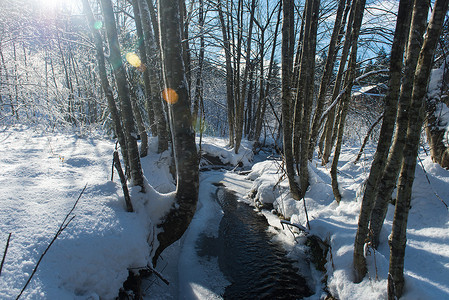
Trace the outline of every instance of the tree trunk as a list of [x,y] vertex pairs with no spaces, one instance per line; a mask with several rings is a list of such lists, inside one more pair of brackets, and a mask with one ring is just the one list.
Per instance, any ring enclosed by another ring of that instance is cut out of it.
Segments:
[[[157,130],[156,126],[152,126],[155,122],[154,110],[151,102],[152,94],[149,75],[147,54],[144,39],[141,14],[139,5],[138,0],[132,0],[132,4],[134,15],[134,19],[136,27],[136,31],[138,38],[138,44],[141,62],[143,66],[140,66],[140,70],[143,70],[143,75],[145,98],[145,106],[148,114],[150,127],[151,131],[154,135],[157,135]],[[142,157],[146,156],[147,149],[141,143],[141,155]]]
[[103,49],[103,42],[100,34],[98,30],[94,28],[95,19],[90,6],[88,0],[83,0],[83,9],[88,21],[89,27],[93,36],[96,51],[96,55],[99,72],[102,88],[105,94],[107,100],[108,106],[111,116],[115,133],[117,135],[117,139],[120,145],[122,155],[125,165],[125,169],[127,174],[129,174],[129,163],[128,158],[127,147],[124,135],[119,113],[117,109],[113,95],[112,89],[109,84],[106,71],[105,63],[105,59]]
[[158,154],[168,149],[168,138],[167,124],[161,98],[161,89],[159,83],[161,82],[159,66],[160,68],[160,50],[158,50],[157,43],[158,38],[154,38],[152,28],[155,32],[159,32],[159,30],[151,27],[150,15],[151,11],[143,0],[139,0],[141,16],[142,26],[144,30],[144,36],[146,48],[149,50],[147,58],[148,62],[147,68],[148,72],[151,95],[151,102],[154,113],[154,118],[157,136],[158,136]]
[[[279,26],[281,20],[281,16],[282,8],[280,4],[273,40],[273,45],[268,72],[265,89],[265,91],[262,98],[262,92],[261,97],[258,102],[261,103],[261,110],[259,113],[259,106],[256,115],[257,116],[253,139],[257,144],[260,138],[262,127],[264,117],[268,100],[270,89],[270,83],[272,76],[274,61],[274,57],[276,49],[277,38]],[[263,68],[263,59],[261,64]]]
[[223,39],[223,43],[224,47],[226,64],[226,78],[227,100],[227,109],[229,140],[229,146],[232,147],[234,146],[234,112],[234,95],[233,88],[234,90],[233,81],[233,71],[231,63],[231,49],[229,40],[228,35],[228,28],[225,23],[222,9],[221,4],[221,0],[217,0],[217,6]]
[[436,0],[423,45],[419,57],[415,76],[411,102],[406,142],[404,150],[404,157],[399,178],[398,191],[391,235],[389,240],[390,248],[390,260],[389,273],[393,277],[389,284],[394,284],[394,288],[388,288],[389,292],[394,291],[395,295],[389,295],[389,298],[395,296],[399,299],[402,295],[404,286],[404,277],[403,272],[406,241],[406,234],[407,222],[416,165],[416,158],[418,153],[420,136],[424,115],[424,104],[428,81],[430,74],[434,53],[448,7],[449,0]]
[[138,104],[138,97],[132,85],[133,85],[133,81],[130,77],[129,84],[130,82],[130,98],[135,119],[141,142],[140,155],[140,157],[144,157],[147,156],[148,152],[148,137],[145,126],[143,120],[140,108]]
[[337,168],[339,157],[341,150],[345,121],[351,95],[352,88],[355,77],[358,42],[358,38],[362,21],[365,4],[366,0],[355,0],[351,9],[351,14],[353,14],[353,19],[350,37],[349,38],[349,42],[351,46],[351,52],[345,79],[345,88],[341,103],[341,110],[340,119],[338,124],[337,139],[336,145],[330,173],[331,175],[333,193],[338,204],[341,200],[341,195],[338,187],[337,172]]
[[178,0],[159,1],[159,26],[165,88],[164,92],[165,98],[169,102],[170,122],[172,128],[174,156],[176,164],[177,177],[176,200],[168,214],[158,226],[161,231],[157,234],[159,245],[153,258],[154,265],[162,251],[181,237],[187,228],[195,212],[198,198],[199,178],[198,159],[194,132],[192,126],[192,119],[188,97],[188,89],[183,60],[181,43],[180,26],[181,19]]
[[300,200],[300,193],[298,184],[295,178],[294,163],[292,147],[292,131],[291,112],[293,95],[292,84],[293,51],[294,47],[294,4],[293,0],[283,0],[283,15],[282,38],[282,114],[283,122],[282,126],[283,130],[283,146],[285,163],[287,175],[292,196],[293,199]]
[[449,149],[444,142],[446,129],[447,125],[447,121],[442,118],[442,109],[447,108],[447,105],[441,101],[444,70],[447,62],[444,62],[439,69],[434,70],[431,76],[431,81],[434,82],[433,90],[429,90],[426,103],[426,112],[427,116],[426,121],[426,132],[427,140],[430,146],[430,152],[432,160],[436,163],[440,164],[441,167],[448,169],[449,167]]
[[199,128],[201,127],[199,118],[198,117],[199,106],[203,99],[203,80],[202,76],[204,56],[204,49],[205,45],[204,36],[204,0],[199,0],[199,4],[198,23],[200,30],[200,45],[198,61],[198,68],[196,76],[196,84],[194,101],[193,106],[193,120]]
[[[247,80],[249,72],[251,61],[251,52],[252,36],[252,32],[254,21],[254,16],[256,3],[255,0],[252,0],[251,5],[249,25],[247,40],[246,55],[246,61],[243,79],[241,83],[241,88],[240,97],[238,97],[236,105],[236,110],[235,117],[236,115],[235,137],[235,141],[234,150],[236,154],[238,153],[240,146],[243,134],[243,116],[245,104],[247,84]],[[241,49],[236,50],[241,52]],[[240,63],[239,61],[236,63]]]
[[[343,46],[342,53],[339,65],[339,69],[335,81],[331,100],[332,99],[336,99],[339,94],[341,89],[341,85],[345,71],[345,67],[351,45],[351,41],[350,39],[352,30],[352,26],[354,17],[354,8],[356,0],[352,0],[351,10],[349,14],[349,18],[347,27],[345,35],[345,41]],[[332,137],[334,129],[334,125],[336,109],[335,105],[329,112],[327,116],[326,122],[323,134],[325,135],[323,155],[322,156],[322,165],[328,164],[329,160],[333,145],[333,141]]]
[[411,30],[404,29],[407,33],[410,32],[408,39],[407,53],[406,57],[402,83],[399,98],[399,106],[397,112],[397,118],[395,134],[392,146],[387,160],[387,164],[382,174],[382,178],[380,179],[379,186],[375,203],[371,213],[370,224],[370,231],[372,234],[372,241],[373,247],[377,249],[381,229],[387,212],[388,204],[397,181],[402,161],[408,122],[410,105],[412,93],[414,76],[419,53],[423,42],[423,36],[426,28],[429,5],[422,1],[418,1],[413,9],[409,9],[414,12],[410,27]]
[[136,138],[136,134],[134,131],[134,122],[128,86],[126,79],[126,75],[121,57],[120,50],[112,5],[111,0],[100,0],[105,22],[105,26],[110,50],[110,60],[112,65],[117,87],[118,94],[121,102],[121,112],[123,121],[124,133],[127,144],[128,155],[128,159],[130,166],[131,184],[142,187],[141,188],[144,192],[144,183],[138,148]]
[[398,14],[394,39],[391,52],[389,87],[385,99],[385,107],[383,120],[378,143],[376,151],[368,179],[367,180],[364,194],[361,205],[356,236],[354,244],[354,260],[355,282],[361,282],[367,271],[364,249],[365,242],[368,236],[368,225],[377,191],[379,180],[384,169],[391,144],[391,140],[396,120],[396,115],[398,104],[398,98],[400,89],[402,65],[404,49],[407,38],[407,34],[409,31],[411,4],[410,0],[400,0]]
[[340,43],[342,35],[340,33],[342,30],[341,25],[342,27],[343,14],[346,0],[339,0],[333,31],[329,45],[326,62],[320,85],[319,94],[317,100],[317,104],[314,115],[313,119],[312,128],[310,136],[310,143],[308,153],[308,159],[311,160],[312,159],[314,150],[318,135],[319,130],[321,123],[320,121],[324,106],[326,93],[327,93],[337,54],[337,45]]
[[[307,48],[307,58],[303,57],[305,64],[304,72],[306,72],[305,81],[303,103],[303,113],[301,131],[302,131],[301,138],[300,170],[300,179],[301,197],[304,197],[309,184],[308,161],[308,154],[309,146],[311,113],[313,101],[314,90],[316,45],[318,22],[320,4],[319,0],[312,1],[311,16],[310,20],[311,24],[307,27],[309,32],[307,43],[304,43],[304,48]],[[304,67],[301,64],[301,73]]]

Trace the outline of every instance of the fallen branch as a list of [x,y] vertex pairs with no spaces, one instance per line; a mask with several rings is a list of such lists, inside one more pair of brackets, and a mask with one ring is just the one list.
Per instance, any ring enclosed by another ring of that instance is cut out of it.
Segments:
[[129,195],[129,191],[127,185],[127,181],[122,169],[119,157],[118,151],[116,150],[113,155],[113,163],[117,171],[120,178],[121,183],[123,191],[127,209],[128,212],[132,212],[134,211],[131,200]]
[[11,233],[9,233],[7,241],[4,252],[0,267],[0,274],[1,276],[1,272],[3,267],[7,252],[8,249],[11,236]]
[[65,217],[58,230],[53,238],[47,247],[41,255],[34,268],[31,274],[26,283],[17,297],[16,300],[18,300],[21,296],[31,281],[33,277],[37,270],[37,269],[43,258],[57,238],[62,233],[75,217],[77,215],[70,216],[74,210],[80,199],[87,187],[87,184],[86,184],[74,204],[72,208]]
[[148,270],[152,272],[159,278],[167,285],[171,284],[170,283],[167,279],[164,278],[162,274],[161,274],[156,270],[152,267],[151,266],[149,263],[147,266]]
[[284,228],[283,224],[284,224],[295,227],[304,232],[308,234],[309,232],[309,230],[303,226],[298,224],[294,224],[289,221],[285,220],[280,220],[281,225],[284,230]]

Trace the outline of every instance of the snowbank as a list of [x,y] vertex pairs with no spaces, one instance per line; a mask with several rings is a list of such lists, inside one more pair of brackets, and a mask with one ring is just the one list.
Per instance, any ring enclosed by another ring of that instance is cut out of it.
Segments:
[[[327,270],[329,291],[340,299],[387,299],[387,279],[389,259],[389,249],[387,241],[391,230],[394,207],[390,205],[384,227],[381,233],[381,244],[377,252],[367,247],[368,276],[359,284],[353,284],[352,266],[353,246],[357,226],[360,203],[357,196],[361,191],[361,187],[369,172],[373,149],[367,149],[365,159],[354,166],[353,161],[357,153],[358,148],[344,148],[339,164],[339,174],[338,178],[343,199],[339,206],[334,201],[328,167],[322,167],[318,161],[309,164],[310,185],[305,198],[312,233],[330,241],[332,249],[328,256]],[[449,216],[448,211],[439,198],[449,200],[449,172],[434,164],[428,156],[423,159],[424,169],[419,165],[416,170],[412,201],[408,224],[405,266],[406,289],[403,299],[444,299],[449,298],[449,230]],[[294,201],[289,195],[287,180],[280,180],[278,162],[266,161],[255,164],[246,179],[253,181],[253,186],[248,194],[254,202],[272,203],[277,212],[290,219],[292,223],[306,226],[306,221],[303,201]],[[279,222],[272,214],[265,212],[271,225],[279,228]],[[428,183],[424,170],[426,170],[431,184]],[[319,293],[313,297],[321,297]],[[302,247],[298,245],[290,248]]]
[[[146,198],[150,205],[144,205],[145,201],[134,195],[133,200],[137,213],[127,213],[125,207],[118,176],[111,182],[111,166],[114,143],[107,139],[81,138],[75,135],[51,134],[41,134],[25,128],[2,129],[0,136],[2,144],[0,166],[0,191],[2,195],[0,215],[0,247],[3,251],[8,233],[13,233],[0,279],[0,299],[15,299],[29,277],[39,258],[55,234],[62,221],[87,183],[86,189],[73,213],[75,217],[54,243],[43,259],[30,284],[22,296],[27,299],[114,299],[128,275],[128,268],[145,267],[149,261],[150,248],[147,242],[147,238],[152,229],[150,218],[156,219],[170,204],[170,195],[163,195],[149,188]],[[173,186],[162,174],[169,173],[164,168],[158,169],[161,163],[149,158],[143,162],[149,182],[167,193]],[[165,160],[166,153],[159,156]]]

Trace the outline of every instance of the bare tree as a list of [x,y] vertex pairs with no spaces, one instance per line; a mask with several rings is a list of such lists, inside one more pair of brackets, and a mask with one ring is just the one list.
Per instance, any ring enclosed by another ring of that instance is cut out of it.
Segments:
[[142,188],[144,192],[144,183],[136,137],[132,108],[130,97],[128,84],[126,78],[126,74],[120,52],[120,47],[118,41],[117,31],[115,21],[111,0],[101,0],[101,5],[104,17],[105,25],[110,51],[110,58],[113,68],[118,93],[121,103],[121,112],[123,123],[124,134],[127,145],[128,155],[128,159],[130,167],[131,183]]
[[379,140],[369,176],[367,180],[359,217],[358,226],[354,246],[354,257],[355,281],[360,282],[366,274],[366,263],[363,251],[368,232],[368,223],[376,194],[379,180],[385,166],[396,120],[396,116],[401,80],[401,76],[403,56],[408,31],[409,31],[411,5],[410,1],[400,1],[394,41],[391,54],[389,88],[385,100],[385,110]]
[[198,160],[189,102],[188,97],[188,88],[182,53],[180,28],[180,4],[178,0],[159,1],[159,25],[164,81],[164,98],[168,102],[171,130],[173,137],[174,156],[176,164],[177,177],[176,200],[169,212],[158,226],[161,230],[157,235],[159,243],[152,263],[155,264],[161,252],[167,247],[180,238],[187,228],[195,212],[198,198],[199,178]]
[[448,8],[449,0],[436,0],[434,6],[420,54],[415,74],[406,140],[404,151],[404,158],[402,163],[398,186],[398,191],[393,222],[392,232],[390,236],[390,261],[388,287],[389,299],[399,298],[402,296],[404,285],[404,275],[403,275],[406,240],[406,234],[407,222],[416,165],[416,160],[418,153],[421,130],[423,123],[425,98],[434,54],[438,40]]

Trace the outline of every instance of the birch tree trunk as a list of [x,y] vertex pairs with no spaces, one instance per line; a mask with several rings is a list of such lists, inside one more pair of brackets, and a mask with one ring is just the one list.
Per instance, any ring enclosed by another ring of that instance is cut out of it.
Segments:
[[418,153],[421,130],[423,124],[425,95],[427,91],[427,86],[435,50],[448,7],[449,0],[436,0],[424,41],[419,57],[415,76],[410,109],[408,126],[403,160],[399,179],[398,190],[392,229],[389,242],[390,246],[390,260],[389,273],[392,279],[388,281],[388,285],[389,299],[400,298],[402,295],[404,287],[404,275],[403,275],[406,240],[406,233],[407,223],[416,164],[416,158]]

